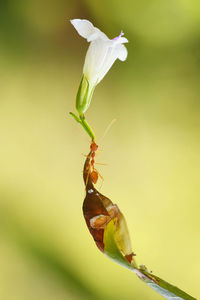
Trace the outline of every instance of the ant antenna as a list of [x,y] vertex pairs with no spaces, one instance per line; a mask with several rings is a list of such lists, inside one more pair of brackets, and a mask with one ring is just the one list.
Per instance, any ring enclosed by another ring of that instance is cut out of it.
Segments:
[[103,139],[104,139],[108,132],[111,128],[112,126],[116,121],[116,119],[113,119],[109,124],[105,130],[102,137],[101,136],[100,143],[101,143]]

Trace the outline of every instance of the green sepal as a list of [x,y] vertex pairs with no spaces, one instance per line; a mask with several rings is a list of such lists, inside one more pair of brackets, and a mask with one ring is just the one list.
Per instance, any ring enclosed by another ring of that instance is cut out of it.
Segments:
[[94,90],[95,86],[91,87],[89,82],[85,76],[83,75],[82,79],[81,80],[76,98],[76,108],[79,114],[80,115],[81,115],[86,112],[86,111],[89,107]]

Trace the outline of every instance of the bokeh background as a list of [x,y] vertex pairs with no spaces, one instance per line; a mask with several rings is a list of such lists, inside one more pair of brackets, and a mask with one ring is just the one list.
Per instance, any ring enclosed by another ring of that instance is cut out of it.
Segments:
[[[123,30],[130,42],[127,46],[129,54],[126,62],[117,61],[96,90],[86,118],[95,130],[101,150],[97,161],[109,164],[98,168],[104,178],[101,191],[120,207],[127,220],[137,262],[145,265],[157,275],[179,287],[196,297],[200,296],[199,291],[200,244],[199,233],[200,222],[199,211],[200,186],[199,182],[200,158],[200,0],[154,0],[100,1],[84,0],[80,1],[58,0],[1,0],[0,5],[0,129],[1,133],[0,172],[0,298],[6,300],[118,299],[162,299],[155,292],[138,280],[134,274],[110,261],[98,251],[86,227],[82,214],[82,205],[84,194],[82,171],[84,156],[89,150],[89,138],[82,129],[69,115],[68,111],[75,111],[75,98],[81,77],[84,59],[88,44],[76,32],[68,20],[74,18],[88,18],[112,39]],[[113,118],[118,119],[103,140],[101,138],[107,126]]]

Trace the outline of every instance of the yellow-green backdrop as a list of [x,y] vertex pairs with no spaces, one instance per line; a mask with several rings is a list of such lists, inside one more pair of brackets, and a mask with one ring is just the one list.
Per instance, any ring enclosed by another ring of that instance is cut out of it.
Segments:
[[[98,251],[86,227],[81,208],[84,197],[84,187],[82,179],[83,155],[89,152],[89,138],[69,115],[68,111],[74,111],[75,98],[81,77],[84,58],[88,45],[76,32],[68,20],[74,18],[87,18],[112,38],[123,30],[129,41],[127,45],[129,54],[126,62],[117,61],[95,91],[91,106],[87,114],[87,119],[95,130],[102,151],[96,160],[109,164],[98,169],[104,178],[101,191],[120,207],[126,217],[137,262],[144,264],[156,274],[196,297],[200,296],[199,291],[199,259],[200,247],[199,232],[200,186],[199,182],[200,162],[200,2],[196,0],[138,0],[116,1],[22,0],[2,0],[0,4],[0,128],[1,136],[0,163],[0,298],[5,300],[122,299],[151,300],[162,299],[155,292],[138,280],[134,274],[110,261]],[[118,120],[102,141],[101,138],[106,127],[114,117]]]

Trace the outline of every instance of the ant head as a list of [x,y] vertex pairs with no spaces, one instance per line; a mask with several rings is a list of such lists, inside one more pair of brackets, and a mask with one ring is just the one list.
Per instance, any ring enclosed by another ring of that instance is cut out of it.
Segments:
[[96,150],[97,152],[98,146],[93,140],[90,146],[91,151],[95,152]]

